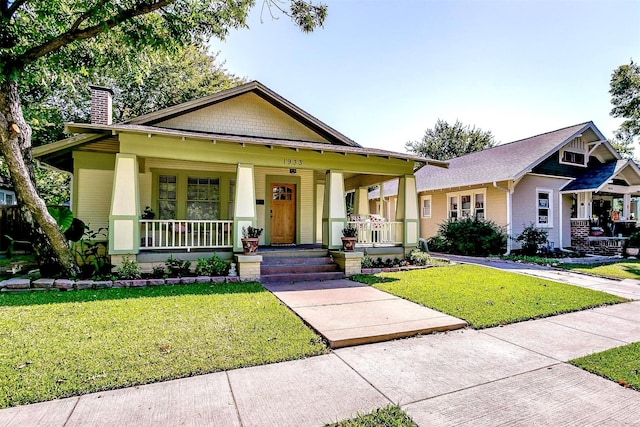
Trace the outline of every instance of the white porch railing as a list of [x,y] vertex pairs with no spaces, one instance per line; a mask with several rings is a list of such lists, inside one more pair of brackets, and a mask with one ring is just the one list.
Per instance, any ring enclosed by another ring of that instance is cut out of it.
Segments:
[[358,229],[356,245],[361,246],[380,246],[401,245],[403,242],[402,237],[402,222],[376,221],[367,220],[363,221],[348,221],[348,226]]
[[233,248],[233,220],[140,220],[141,230],[140,234],[141,242],[140,249],[180,249],[213,248]]

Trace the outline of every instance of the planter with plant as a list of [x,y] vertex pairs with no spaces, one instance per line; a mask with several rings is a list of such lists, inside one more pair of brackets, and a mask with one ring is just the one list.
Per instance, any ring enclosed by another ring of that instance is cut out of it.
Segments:
[[248,227],[242,227],[242,238],[241,240],[243,248],[244,254],[251,255],[257,253],[259,243],[259,239],[264,229],[250,226]]
[[626,256],[631,257],[637,257],[640,252],[640,231],[636,231],[629,236],[625,241],[624,246],[624,251]]
[[358,230],[355,228],[349,225],[342,230],[342,242],[344,251],[352,251],[355,249],[355,245],[357,240]]

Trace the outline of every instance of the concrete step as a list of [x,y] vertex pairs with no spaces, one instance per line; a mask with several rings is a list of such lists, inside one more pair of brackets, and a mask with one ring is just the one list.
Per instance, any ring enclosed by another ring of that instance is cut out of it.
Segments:
[[291,273],[283,274],[261,275],[261,283],[285,283],[296,282],[319,281],[342,279],[346,277],[343,272],[336,272],[303,273]]
[[258,255],[262,255],[263,259],[280,258],[309,258],[328,257],[328,249],[297,249],[293,248],[289,249],[276,249],[260,250],[260,247],[258,250]]
[[340,271],[338,266],[334,263],[324,263],[326,264],[296,265],[261,265],[261,275],[287,274],[308,273],[333,272]]
[[328,256],[324,256],[322,257],[271,257],[263,258],[262,265],[270,266],[285,265],[289,266],[294,265],[315,265],[332,264],[333,262],[332,258]]

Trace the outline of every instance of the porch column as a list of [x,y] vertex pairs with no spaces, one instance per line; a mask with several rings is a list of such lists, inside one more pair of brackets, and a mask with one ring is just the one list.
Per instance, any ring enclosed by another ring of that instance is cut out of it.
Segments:
[[323,248],[334,249],[340,249],[342,246],[342,230],[346,225],[347,220],[346,215],[346,207],[344,194],[344,180],[342,171],[334,170],[330,170],[326,172],[322,222],[322,244]]
[[410,248],[417,247],[418,243],[419,231],[418,202],[415,177],[414,175],[406,175],[399,177],[398,188],[398,199],[396,209],[396,221],[402,223],[403,245],[405,248]]
[[384,189],[384,184],[383,182],[378,185],[379,189],[379,197],[378,214],[379,216],[384,217],[384,194],[383,187]]
[[243,250],[241,241],[242,235],[242,227],[256,226],[255,182],[253,164],[237,164],[237,170],[235,192],[235,198],[233,223],[234,237],[233,248],[234,252],[240,252]]
[[631,203],[631,195],[629,194],[624,194],[623,197],[623,212],[622,214],[626,220],[629,220],[631,211],[630,207]]
[[360,187],[355,190],[354,209],[354,215],[369,215],[370,211],[369,212],[368,187]]
[[140,240],[139,235],[139,220],[140,210],[138,176],[138,164],[136,155],[130,154],[116,154],[113,187],[109,223],[109,254],[138,254]]

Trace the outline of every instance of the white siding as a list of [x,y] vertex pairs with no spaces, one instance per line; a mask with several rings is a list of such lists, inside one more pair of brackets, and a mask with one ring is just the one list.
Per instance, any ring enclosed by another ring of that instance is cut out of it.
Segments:
[[109,215],[112,196],[113,181],[114,171],[86,169],[79,169],[77,173],[77,183],[78,192],[76,212],[76,216],[83,221],[94,231],[102,227],[107,228],[109,224]]

